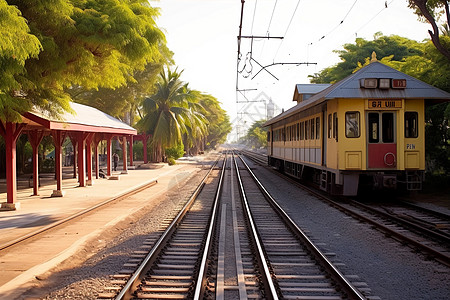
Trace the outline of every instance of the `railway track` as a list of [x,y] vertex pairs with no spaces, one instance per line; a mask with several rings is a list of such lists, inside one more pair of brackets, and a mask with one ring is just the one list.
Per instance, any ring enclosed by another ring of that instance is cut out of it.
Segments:
[[341,207],[354,214],[360,219],[372,224],[389,235],[414,248],[418,249],[422,252],[448,266],[450,266],[450,235],[448,234],[449,220],[449,216],[423,209],[418,208],[412,209],[405,205],[387,204],[375,204],[369,205],[354,201],[350,201],[347,203],[340,203]]
[[197,294],[203,293],[206,281],[205,280],[206,259],[209,255],[215,221],[217,213],[217,205],[225,164],[223,163],[219,176],[214,164],[185,205],[156,240],[151,237],[146,241],[148,245],[143,245],[140,250],[135,251],[126,265],[133,268],[125,269],[112,276],[111,286],[107,287],[104,292],[98,295],[98,299],[156,299],[167,298],[177,299],[192,298]]
[[365,299],[364,295],[352,284],[350,280],[339,271],[337,264],[332,262],[294,222],[288,216],[270,195],[242,158],[239,169],[241,174],[237,177],[242,178],[241,193],[249,208],[249,218],[253,218],[271,271],[277,295],[274,299],[341,299],[345,298],[352,299]]
[[[355,201],[347,199],[336,200],[329,196],[319,191],[302,184],[288,176],[275,172],[280,176],[297,186],[310,192],[334,207],[355,218],[366,223],[370,224],[387,235],[399,241],[403,244],[414,248],[447,266],[450,266],[450,221],[448,215],[431,211],[421,207],[415,206],[409,203],[399,202],[395,205],[383,206],[379,205],[371,206]],[[263,165],[263,155],[248,151],[240,150],[247,156],[256,162]]]
[[220,173],[216,170],[209,171],[212,178],[205,178],[205,182],[199,186],[198,191],[166,229],[158,241],[149,241],[153,245],[146,256],[140,251],[134,255],[141,254],[139,267],[131,274],[116,274],[114,279],[129,279],[121,287],[111,286],[108,293],[99,294],[100,299],[238,299],[319,299],[365,299],[364,295],[345,277],[340,273],[338,269],[287,216],[275,203],[270,203],[270,197],[243,160],[239,162],[230,156],[223,161]]

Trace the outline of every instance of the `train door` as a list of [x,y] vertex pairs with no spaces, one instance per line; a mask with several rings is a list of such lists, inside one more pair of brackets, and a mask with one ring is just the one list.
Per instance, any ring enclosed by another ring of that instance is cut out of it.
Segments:
[[368,155],[368,169],[391,169],[396,168],[397,156],[396,131],[396,112],[389,111],[381,112],[372,111],[367,113],[367,133]]

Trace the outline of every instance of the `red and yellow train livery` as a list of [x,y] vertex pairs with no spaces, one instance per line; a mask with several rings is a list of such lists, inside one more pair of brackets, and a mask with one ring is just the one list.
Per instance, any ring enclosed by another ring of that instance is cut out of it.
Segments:
[[268,163],[286,173],[299,178],[312,178],[322,189],[334,194],[356,195],[360,186],[370,186],[376,189],[397,189],[416,190],[421,189],[425,165],[425,122],[424,115],[426,102],[450,101],[450,94],[380,63],[375,61],[334,85],[298,84],[293,97],[297,105],[265,123],[268,128]]

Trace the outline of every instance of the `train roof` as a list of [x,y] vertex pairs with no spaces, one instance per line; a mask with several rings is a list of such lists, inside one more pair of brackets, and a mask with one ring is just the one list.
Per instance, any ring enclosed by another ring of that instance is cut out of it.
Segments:
[[[351,75],[316,94],[312,96],[308,99],[299,103],[295,106],[266,122],[263,126],[267,126],[292,115],[326,101],[339,98],[356,99],[415,99],[438,100],[450,101],[450,93],[446,92],[408,75],[383,64],[377,61],[374,61]],[[388,88],[384,89],[378,88],[362,88],[360,82],[365,79],[389,79],[402,80],[406,81],[406,88]]]

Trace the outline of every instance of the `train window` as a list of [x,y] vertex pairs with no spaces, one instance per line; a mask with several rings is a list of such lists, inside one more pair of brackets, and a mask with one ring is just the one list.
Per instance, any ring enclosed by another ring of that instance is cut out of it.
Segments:
[[337,113],[335,113],[337,112],[333,113],[333,138],[335,138],[337,142],[338,140],[338,122]]
[[304,124],[305,122],[305,140],[308,140],[309,136],[309,121],[305,121]]
[[316,117],[316,139],[320,139],[320,118],[318,117]]
[[418,113],[416,112],[405,112],[405,138],[417,138],[418,136]]
[[368,116],[368,121],[369,127],[368,125],[369,135],[369,143],[378,143],[379,141],[379,117],[378,113],[369,113]]
[[297,139],[297,128],[295,123],[293,126],[293,140],[296,141]]
[[332,136],[332,116],[330,113],[328,116],[328,138],[331,138]]
[[346,137],[349,138],[358,138],[360,135],[360,113],[358,112],[346,112],[345,117],[345,129]]
[[311,133],[310,138],[313,139],[315,138],[315,128],[314,119],[311,119],[310,121],[310,125]]
[[300,122],[300,140],[304,140],[304,122]]
[[394,114],[392,113],[383,113],[382,116],[382,126],[383,142],[386,143],[393,143],[394,141]]

